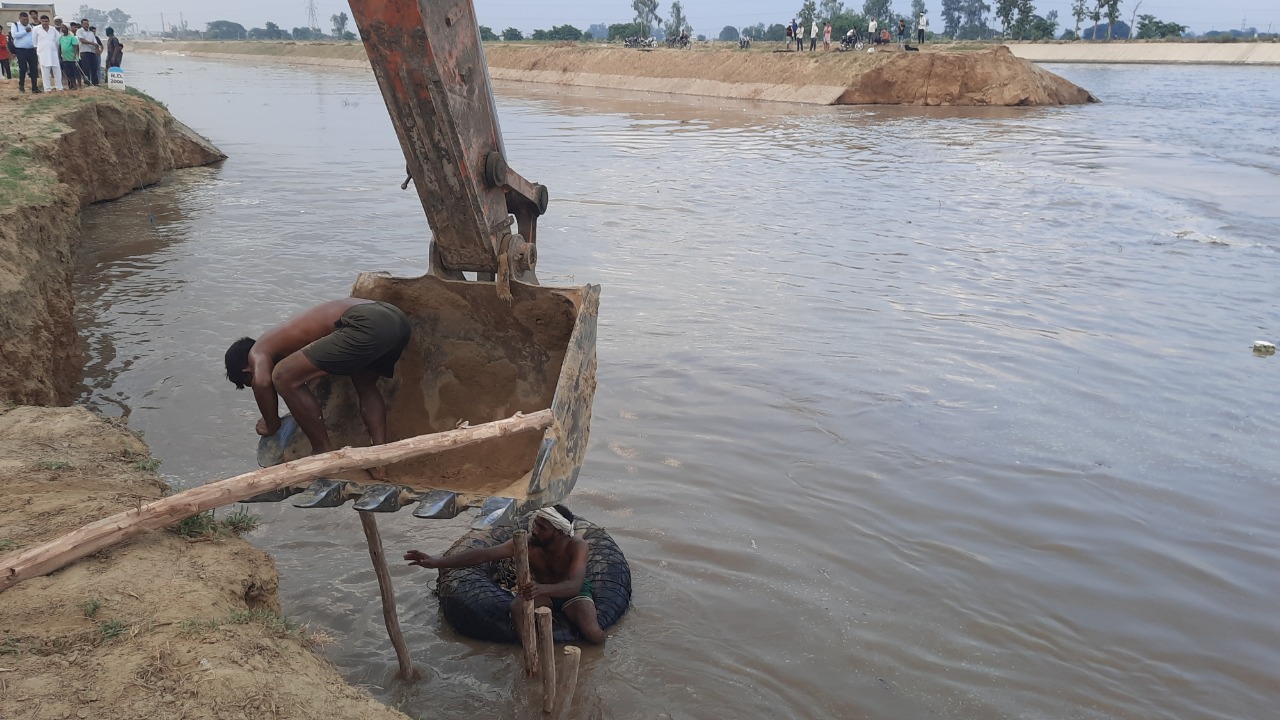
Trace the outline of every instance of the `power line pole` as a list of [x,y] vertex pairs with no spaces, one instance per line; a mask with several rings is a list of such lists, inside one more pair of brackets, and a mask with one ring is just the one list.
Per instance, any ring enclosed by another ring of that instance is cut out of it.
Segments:
[[319,31],[319,26],[318,12],[315,0],[307,0],[306,4],[308,16],[309,27],[314,31]]

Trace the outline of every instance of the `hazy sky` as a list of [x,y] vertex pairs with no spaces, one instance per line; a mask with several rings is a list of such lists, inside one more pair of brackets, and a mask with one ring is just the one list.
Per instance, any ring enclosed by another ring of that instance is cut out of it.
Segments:
[[[306,0],[99,0],[88,4],[105,9],[118,7],[131,14],[144,29],[160,30],[162,12],[166,22],[176,22],[180,15],[193,28],[202,28],[211,20],[232,20],[251,28],[272,20],[286,29],[307,24]],[[627,22],[633,15],[630,0],[474,0],[480,23],[498,30],[512,25],[525,31],[568,23],[585,30],[591,23]],[[1192,31],[1239,28],[1243,20],[1262,31],[1280,31],[1280,0],[1142,0],[1141,13],[1190,26]],[[698,33],[714,36],[724,27],[789,21],[804,0],[682,0],[686,13]],[[1057,9],[1062,27],[1075,24],[1069,15],[1070,0],[1034,0],[1038,13]],[[340,0],[315,0],[322,28],[330,28],[329,16],[350,8]],[[937,17],[942,0],[927,0],[933,29],[940,29]],[[1122,0],[1121,18],[1128,22],[1136,0]],[[65,15],[81,5],[64,1],[56,3],[60,13]],[[910,0],[893,0],[894,10],[909,12]],[[664,19],[668,16],[670,0],[659,0],[659,10]],[[861,7],[861,0],[845,1],[847,6]]]

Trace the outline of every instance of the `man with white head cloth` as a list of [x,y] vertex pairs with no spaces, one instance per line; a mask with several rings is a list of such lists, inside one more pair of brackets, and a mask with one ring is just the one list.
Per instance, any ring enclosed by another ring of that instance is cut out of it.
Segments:
[[[587,542],[573,535],[573,514],[561,504],[550,508],[542,508],[531,515],[529,522],[529,562],[532,581],[517,589],[520,597],[511,603],[511,612],[519,637],[523,637],[522,629],[523,615],[517,612],[518,599],[533,600],[536,607],[547,606],[562,613],[574,625],[582,639],[593,644],[602,644],[606,637],[598,622],[591,580],[585,576],[590,547]],[[431,569],[442,569],[466,567],[514,557],[515,552],[514,541],[509,541],[489,548],[477,548],[442,557],[434,557],[414,549],[403,556],[410,564]]]

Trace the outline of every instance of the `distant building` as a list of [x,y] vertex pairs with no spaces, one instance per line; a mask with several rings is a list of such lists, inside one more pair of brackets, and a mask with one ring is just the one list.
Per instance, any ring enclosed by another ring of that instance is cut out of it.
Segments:
[[56,16],[53,3],[6,3],[0,2],[0,21],[7,24],[17,22],[21,12],[26,12],[30,15],[34,15],[38,19],[39,15],[47,14],[51,19]]

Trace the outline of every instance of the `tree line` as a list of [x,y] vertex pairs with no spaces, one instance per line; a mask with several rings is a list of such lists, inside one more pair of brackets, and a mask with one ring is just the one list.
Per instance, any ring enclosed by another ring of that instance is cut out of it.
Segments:
[[88,19],[91,26],[104,30],[108,26],[122,33],[127,32],[131,25],[131,15],[117,8],[107,11],[82,5],[78,10],[74,18],[67,18],[67,22],[78,22],[82,19]]
[[[1001,38],[1033,41],[1054,38],[1061,23],[1056,10],[1040,15],[1031,0],[975,0],[942,0],[941,34],[956,40],[987,40]],[[480,26],[481,38],[486,41],[548,40],[553,41],[618,40],[630,37],[658,37],[694,33],[681,0],[671,1],[666,21],[661,18],[659,0],[632,0],[632,22],[592,25],[585,31],[569,24],[534,30],[527,38],[522,30],[510,26],[499,33],[487,26]],[[1121,0],[1073,0],[1071,12],[1075,27],[1064,30],[1058,39],[1071,40],[1118,39],[1152,39],[1182,37],[1187,27],[1138,12],[1144,0],[1129,0],[1133,8],[1129,24],[1121,20]],[[894,11],[894,0],[863,0],[860,12],[841,0],[805,0],[793,17],[805,28],[815,21],[833,25],[833,36],[838,38],[854,27],[863,33],[873,18],[883,27],[894,27],[901,19],[911,28],[920,15],[927,12],[924,0],[910,0],[910,15]],[[195,33],[207,39],[316,40],[328,39],[355,40],[357,35],[347,29],[351,19],[343,12],[331,16],[332,29],[326,33],[317,28],[284,29],[272,22],[248,30],[241,24],[224,20],[211,22],[204,33]],[[787,26],[781,22],[766,26],[763,22],[738,28],[727,24],[718,34],[718,40],[734,41],[741,37],[767,41],[785,41]],[[126,26],[129,16],[117,10],[106,13],[82,6],[79,14],[102,26],[112,20]]]
[[207,23],[206,31],[201,34],[203,39],[216,40],[284,40],[288,39],[308,41],[329,39],[336,40],[355,40],[357,36],[347,29],[350,22],[349,17],[344,11],[331,16],[332,27],[328,33],[318,28],[296,27],[289,31],[272,22],[266,22],[263,27],[245,28],[242,24],[225,20],[220,20]]

